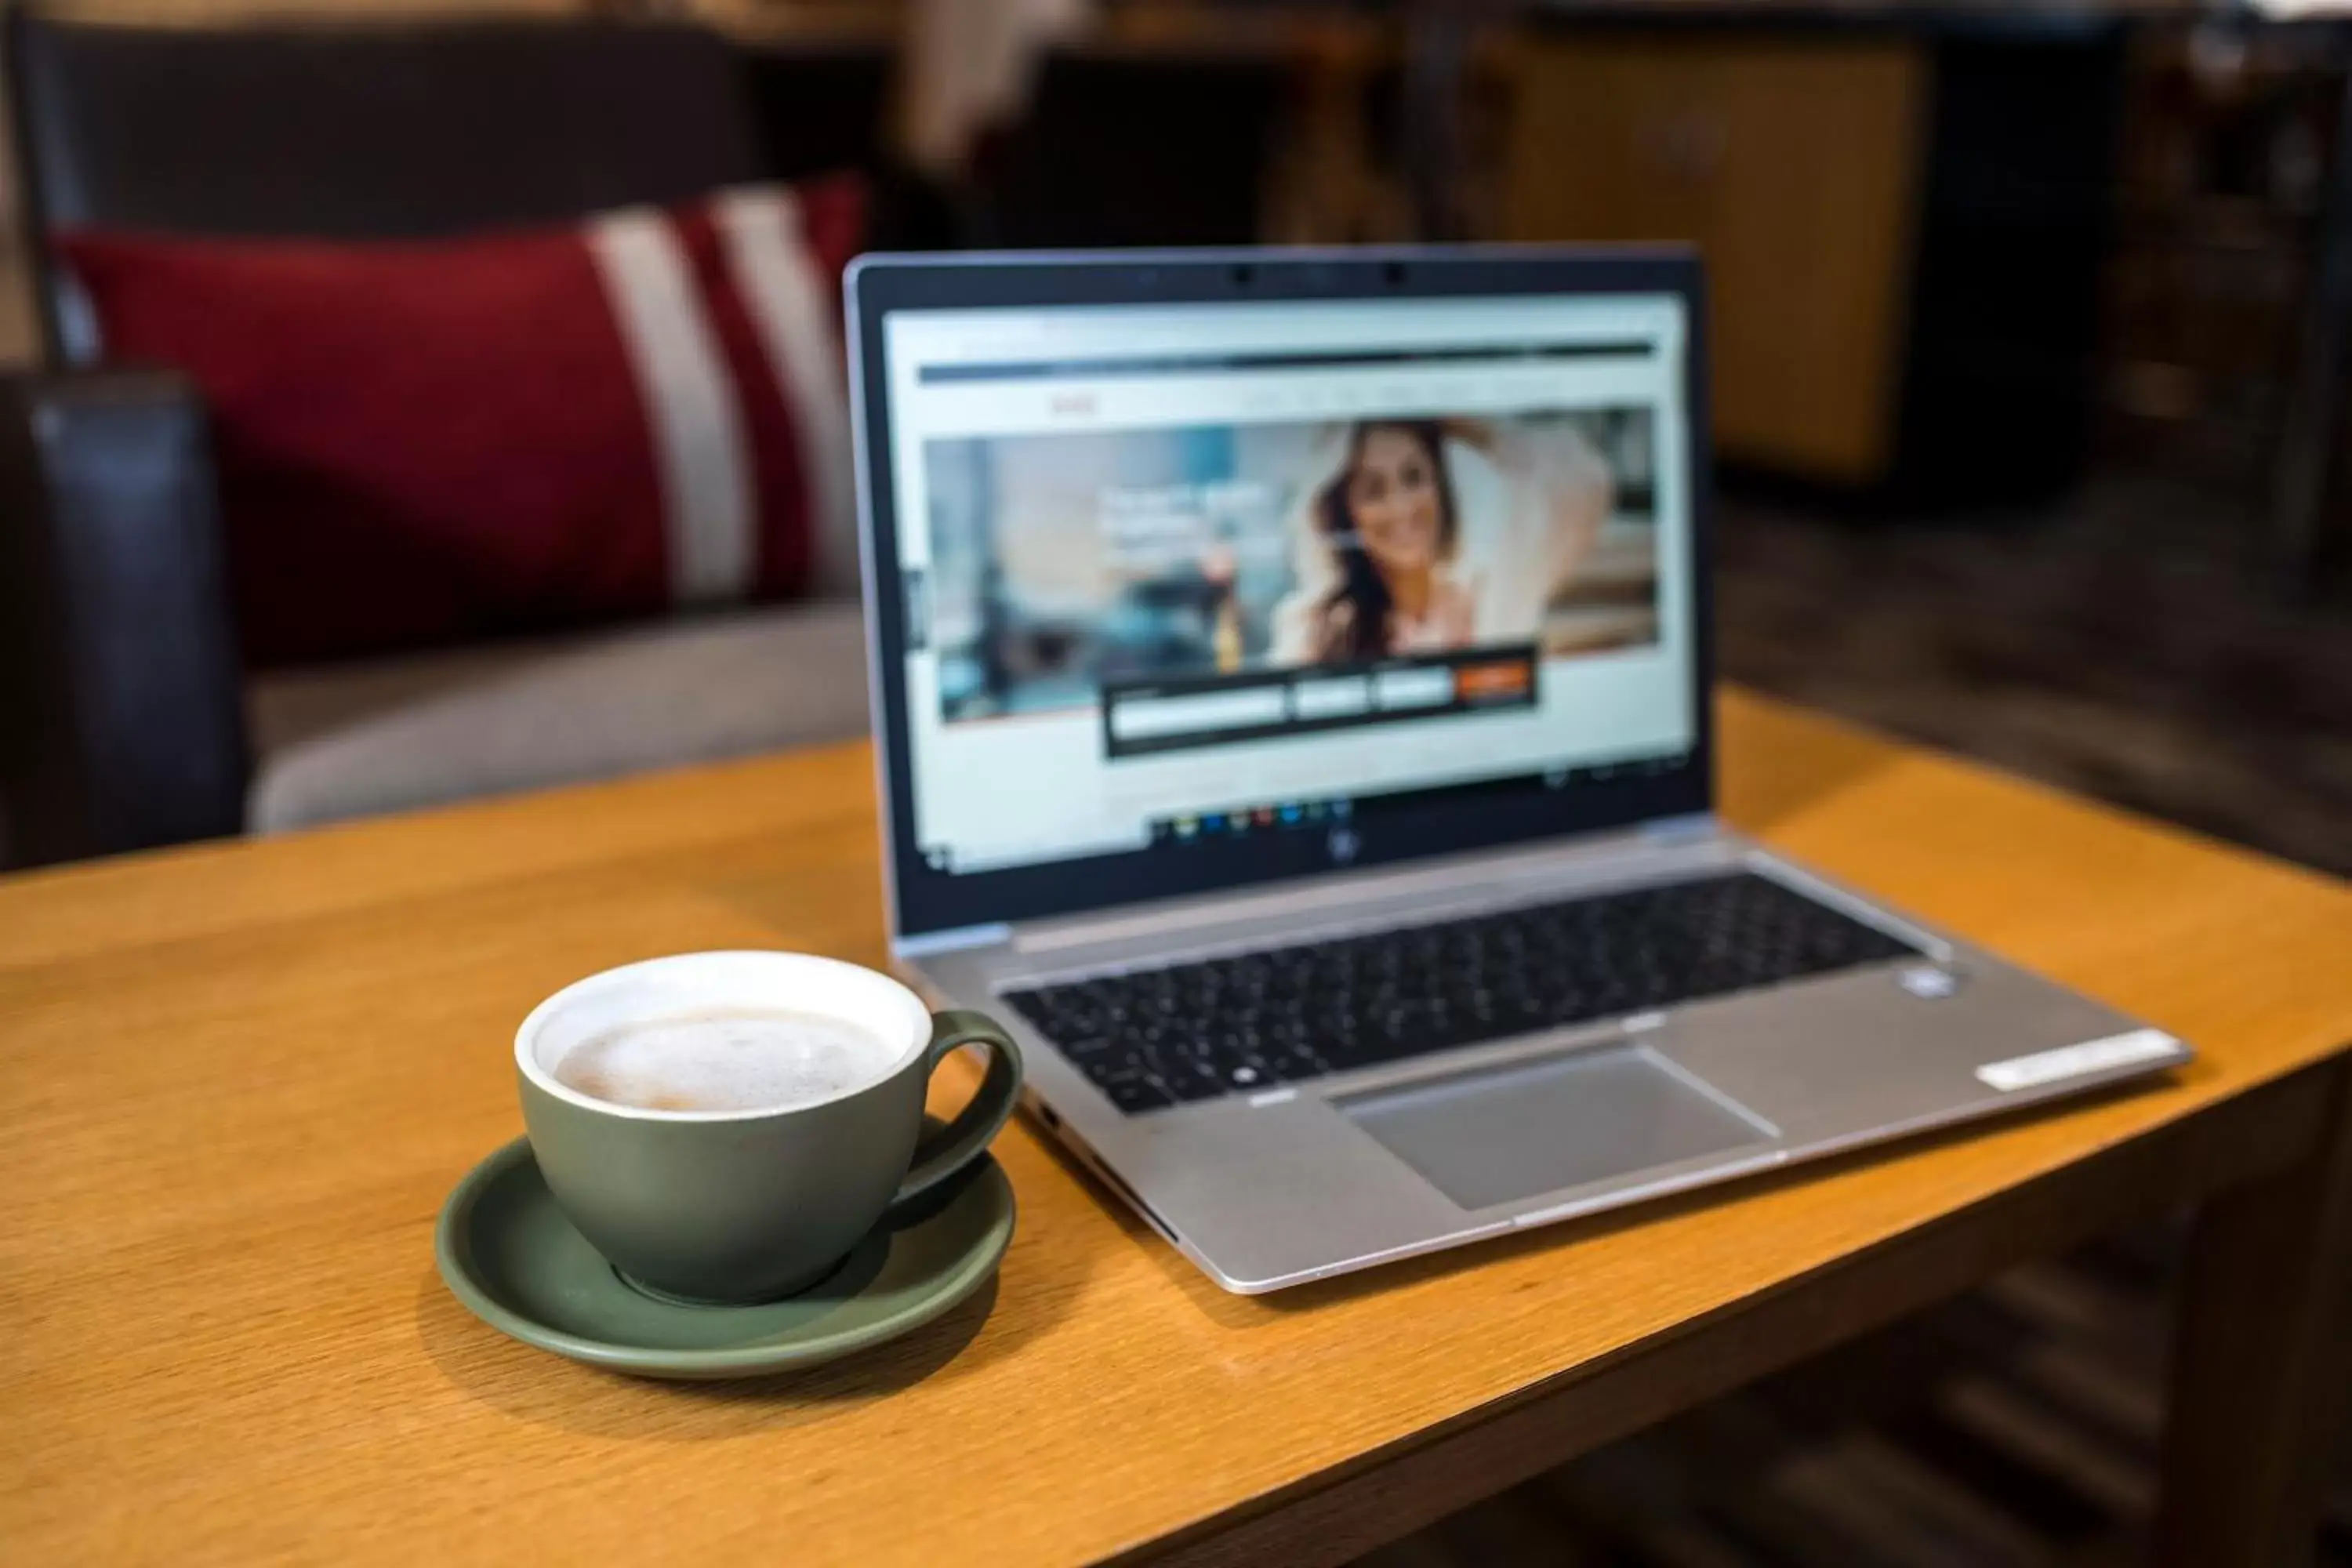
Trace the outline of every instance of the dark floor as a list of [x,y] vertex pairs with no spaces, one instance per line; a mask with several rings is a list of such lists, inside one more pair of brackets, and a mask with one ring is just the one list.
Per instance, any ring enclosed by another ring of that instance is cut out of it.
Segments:
[[[1722,663],[1731,679],[2336,874],[2352,873],[2352,612],[2342,600],[2296,604],[2263,567],[2252,487],[2202,483],[2120,464],[2060,505],[2011,515],[1911,524],[1829,521],[1789,508],[1727,502],[1718,552]],[[1360,1568],[2118,1568],[2142,1560],[2151,1500],[2177,1232],[2116,1237],[1997,1283],[1506,1492],[1364,1560]],[[2320,1562],[2352,1568],[2352,1493],[2333,1510]]]
[[2119,1568],[2140,1560],[2152,1502],[2169,1254],[2160,1236],[2021,1270],[1984,1289],[1557,1469],[1362,1560],[1358,1568]]
[[1723,667],[1729,678],[2285,858],[2352,875],[2352,606],[2342,594],[2296,604],[2264,566],[2252,487],[2115,470],[2058,505],[2006,515],[1920,524],[1824,521],[1787,510],[1727,501],[1719,531],[1718,621]]

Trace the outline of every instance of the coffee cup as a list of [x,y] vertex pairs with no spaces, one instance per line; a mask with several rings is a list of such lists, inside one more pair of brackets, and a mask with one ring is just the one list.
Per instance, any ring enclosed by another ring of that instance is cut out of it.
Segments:
[[[978,1162],[1015,1106],[1023,1076],[1018,1050],[997,1026],[977,1012],[931,1013],[911,990],[872,970],[821,957],[772,952],[708,952],[656,959],[593,974],[550,995],[519,1026],[515,1047],[523,1114],[533,1152],[551,1195],[576,1228],[634,1285],[654,1297],[694,1302],[739,1303],[776,1299],[810,1287],[832,1271],[866,1235]],[[942,1130],[924,1135],[926,1086],[941,1059],[966,1044],[988,1048],[988,1069],[972,1099]]]

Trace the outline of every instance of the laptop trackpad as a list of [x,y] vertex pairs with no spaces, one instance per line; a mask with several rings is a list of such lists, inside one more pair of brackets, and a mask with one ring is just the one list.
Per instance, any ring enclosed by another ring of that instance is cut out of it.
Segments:
[[1637,1045],[1622,1045],[1468,1072],[1334,1100],[1339,1110],[1461,1207],[1473,1211],[1764,1142],[1777,1134],[1769,1124],[1679,1075]]

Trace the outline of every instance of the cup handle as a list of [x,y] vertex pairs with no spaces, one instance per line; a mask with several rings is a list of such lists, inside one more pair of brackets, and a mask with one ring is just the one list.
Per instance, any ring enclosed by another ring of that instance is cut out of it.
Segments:
[[918,1147],[914,1163],[891,1202],[893,1214],[928,1194],[979,1159],[1017,1106],[1023,1079],[1023,1065],[1017,1047],[995,1023],[978,1012],[952,1010],[935,1015],[933,1034],[925,1054],[926,1080],[946,1057],[963,1046],[981,1043],[989,1048],[989,1062],[982,1082],[970,1100],[948,1125],[928,1137]]

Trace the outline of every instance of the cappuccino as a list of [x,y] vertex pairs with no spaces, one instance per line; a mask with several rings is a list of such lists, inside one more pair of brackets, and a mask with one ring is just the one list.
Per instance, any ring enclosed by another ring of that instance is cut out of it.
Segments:
[[578,1093],[623,1107],[660,1111],[745,1112],[786,1110],[835,1098],[880,1079],[906,1054],[866,1029],[837,1017],[763,1008],[704,1012],[622,1024],[570,1049],[551,1069],[554,1080]]

